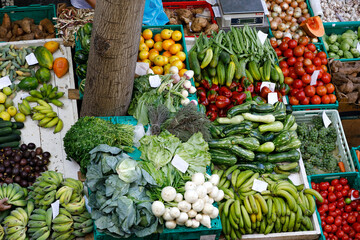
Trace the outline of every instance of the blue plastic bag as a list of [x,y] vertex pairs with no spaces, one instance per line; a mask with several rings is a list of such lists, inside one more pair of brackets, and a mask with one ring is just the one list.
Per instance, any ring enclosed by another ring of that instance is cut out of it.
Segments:
[[146,0],[145,5],[145,7],[143,17],[143,24],[155,26],[161,25],[165,25],[169,20],[163,9],[162,1],[160,0]]

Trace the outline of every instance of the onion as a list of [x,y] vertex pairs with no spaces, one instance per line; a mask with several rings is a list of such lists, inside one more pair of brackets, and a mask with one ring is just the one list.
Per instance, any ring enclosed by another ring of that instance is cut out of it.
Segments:
[[308,13],[304,14],[303,13],[303,17],[307,18],[305,19],[310,18],[310,14]]
[[271,12],[271,17],[275,18],[278,17],[279,14],[276,12]]
[[302,16],[300,18],[299,17],[297,21],[299,25],[300,24],[304,21],[307,19],[306,18]]
[[298,5],[299,4],[295,1],[294,0],[291,4],[291,7],[296,8]]
[[280,7],[283,8],[281,9],[285,11],[286,10],[289,8],[289,4],[285,2],[284,2],[280,4]]
[[293,23],[297,23],[297,18],[293,17],[295,18],[292,18],[291,22]]
[[281,12],[279,16],[282,20],[283,19],[287,16],[285,12]]
[[293,0],[283,0],[287,3],[290,4],[292,1]]
[[279,4],[283,2],[283,0],[276,0],[276,3]]
[[301,3],[299,2],[304,2],[304,0],[296,0],[296,2]]
[[[288,27],[285,31],[285,33],[291,33],[291,31]],[[284,37],[285,37],[285,36],[284,35]]]
[[300,36],[299,35],[295,33],[293,36],[293,39],[298,40],[299,40]]
[[274,17],[274,21],[278,23],[276,24],[278,24],[282,23],[282,19],[280,17],[276,17],[275,19]]
[[294,16],[296,18],[300,18],[302,16],[301,12],[295,11]]
[[286,29],[286,25],[283,23],[282,23],[278,25],[278,30],[283,31],[287,30]]
[[278,47],[282,42],[282,40],[281,39],[277,39],[279,40],[276,40],[277,42]]
[[286,11],[286,12],[289,17],[290,15],[290,17],[294,14],[294,10],[290,8]]
[[282,11],[280,6],[279,5],[275,5],[273,8],[273,11],[280,14],[281,12]]
[[272,30],[277,30],[278,26],[278,23],[276,21],[272,21],[271,23],[270,21],[270,26]]
[[306,8],[302,10],[302,14],[305,14],[309,12],[308,8]]
[[279,5],[273,2],[271,5],[271,8],[269,9],[273,10],[275,8],[273,7],[279,6]]
[[273,37],[271,38],[270,39],[270,40],[275,41],[277,40],[275,39],[277,38]]
[[286,24],[286,28],[289,29],[292,23],[291,22],[287,22]]
[[289,37],[291,40],[292,36],[291,33],[287,32],[284,34],[284,37]]
[[268,18],[269,22],[273,21],[273,17],[269,16]]
[[298,28],[299,27],[297,23],[292,23],[290,27],[290,30],[293,32],[295,32]]
[[300,37],[304,35],[304,31],[302,29],[298,29],[296,32]]
[[300,8],[303,9],[307,8],[307,6],[306,2],[300,2],[299,5]]
[[318,43],[318,39],[316,38],[312,38],[311,42],[316,43]]
[[283,36],[283,32],[279,31],[276,31],[275,30],[274,35],[277,39],[281,39]]
[[299,12],[303,11],[302,10],[300,7],[296,7],[295,9],[294,7],[294,12],[298,11]]
[[291,22],[292,18],[292,16],[290,15],[285,15],[287,16],[283,19],[287,22]]

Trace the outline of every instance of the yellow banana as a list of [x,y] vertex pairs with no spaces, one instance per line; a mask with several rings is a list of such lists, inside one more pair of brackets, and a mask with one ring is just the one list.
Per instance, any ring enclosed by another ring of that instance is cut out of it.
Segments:
[[260,204],[258,200],[256,198],[255,200],[257,206],[258,212],[258,214],[256,216],[257,221],[260,222],[262,219],[262,212]]
[[250,196],[246,196],[244,201],[244,205],[248,213],[251,214],[253,213],[253,211],[250,204],[249,197]]
[[54,118],[43,126],[45,128],[50,128],[56,125],[59,120],[59,117],[54,117]]
[[62,130],[63,126],[63,122],[60,118],[54,130],[54,134],[60,132]]
[[40,121],[38,125],[41,127],[43,127],[52,120],[54,119],[52,118],[48,118],[46,117],[44,118]]
[[265,216],[268,212],[268,209],[267,204],[264,198],[258,193],[254,195],[254,199],[255,197],[256,201],[257,199],[261,207],[262,212]]
[[39,104],[42,106],[44,106],[52,109],[51,105],[50,105],[45,101],[41,99],[38,99],[37,102]]
[[249,199],[250,205],[252,209],[254,214],[257,214],[258,213],[258,209],[256,204],[255,199],[253,195],[249,195]]

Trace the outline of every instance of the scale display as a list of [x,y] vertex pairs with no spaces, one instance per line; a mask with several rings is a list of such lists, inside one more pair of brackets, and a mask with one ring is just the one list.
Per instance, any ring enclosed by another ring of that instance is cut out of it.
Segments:
[[259,17],[257,18],[232,18],[231,21],[231,25],[235,26],[247,24],[262,24],[263,22],[263,17]]

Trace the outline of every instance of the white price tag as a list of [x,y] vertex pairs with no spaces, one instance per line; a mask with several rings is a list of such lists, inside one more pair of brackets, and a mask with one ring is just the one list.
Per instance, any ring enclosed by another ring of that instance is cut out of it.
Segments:
[[270,15],[270,14],[267,8],[266,4],[264,0],[261,0],[262,6],[264,10],[264,14],[266,15]]
[[213,7],[212,10],[213,8],[214,16],[217,18],[221,17],[219,9],[219,7]]
[[276,92],[272,92],[268,94],[268,102],[269,104],[273,104],[277,102],[278,102],[278,96]]
[[146,75],[147,71],[149,68],[149,64],[144,62],[136,62],[135,76],[136,75],[141,76]]
[[261,86],[260,87],[260,92],[262,88],[266,86],[267,87],[273,92],[275,91],[275,88],[276,84],[271,82],[262,82]]
[[89,203],[87,196],[86,195],[84,196],[85,202],[85,206],[88,212],[91,213],[91,207],[88,205]]
[[260,29],[258,32],[258,36],[260,41],[262,45],[264,44],[267,38],[268,34],[263,33]]
[[295,186],[297,186],[303,183],[301,182],[300,178],[300,175],[297,173],[293,173],[291,174],[290,174],[288,178],[290,179]]
[[316,85],[318,76],[320,72],[320,70],[315,70],[311,76],[311,80],[310,85]]
[[171,162],[172,165],[176,168],[183,173],[185,173],[187,170],[189,166],[189,164],[185,161],[178,155],[176,154]]
[[357,46],[356,48],[358,52],[360,52],[360,43],[358,41]]
[[58,200],[53,203],[51,205],[53,217],[53,219],[56,218],[56,217],[59,213],[59,200]]
[[200,240],[215,240],[216,239],[216,235],[202,235],[201,237],[200,235]]
[[282,100],[283,98],[283,102],[285,105],[288,104],[286,96],[283,96]]
[[356,190],[352,190],[351,194],[351,198],[352,202],[354,200],[360,199],[360,197],[358,198],[353,197],[353,192]]
[[324,110],[322,116],[322,117],[325,128],[327,128],[331,123],[331,121],[326,114]]
[[26,61],[28,64],[29,65],[33,65],[38,64],[38,62],[34,54],[35,53],[31,53],[25,57]]
[[215,5],[216,4],[216,0],[207,0],[205,1],[212,5]]
[[155,76],[150,76],[149,79],[150,86],[153,88],[156,88],[160,86],[161,84],[161,80],[159,76],[157,75],[153,75]]
[[268,183],[260,180],[254,179],[253,185],[252,188],[254,190],[260,192],[267,190]]
[[31,96],[29,93],[22,93],[20,97],[21,100],[25,99],[26,97]]
[[10,79],[9,76],[5,76],[1,78],[0,79],[0,89],[4,89],[3,88],[11,85],[12,84]]

